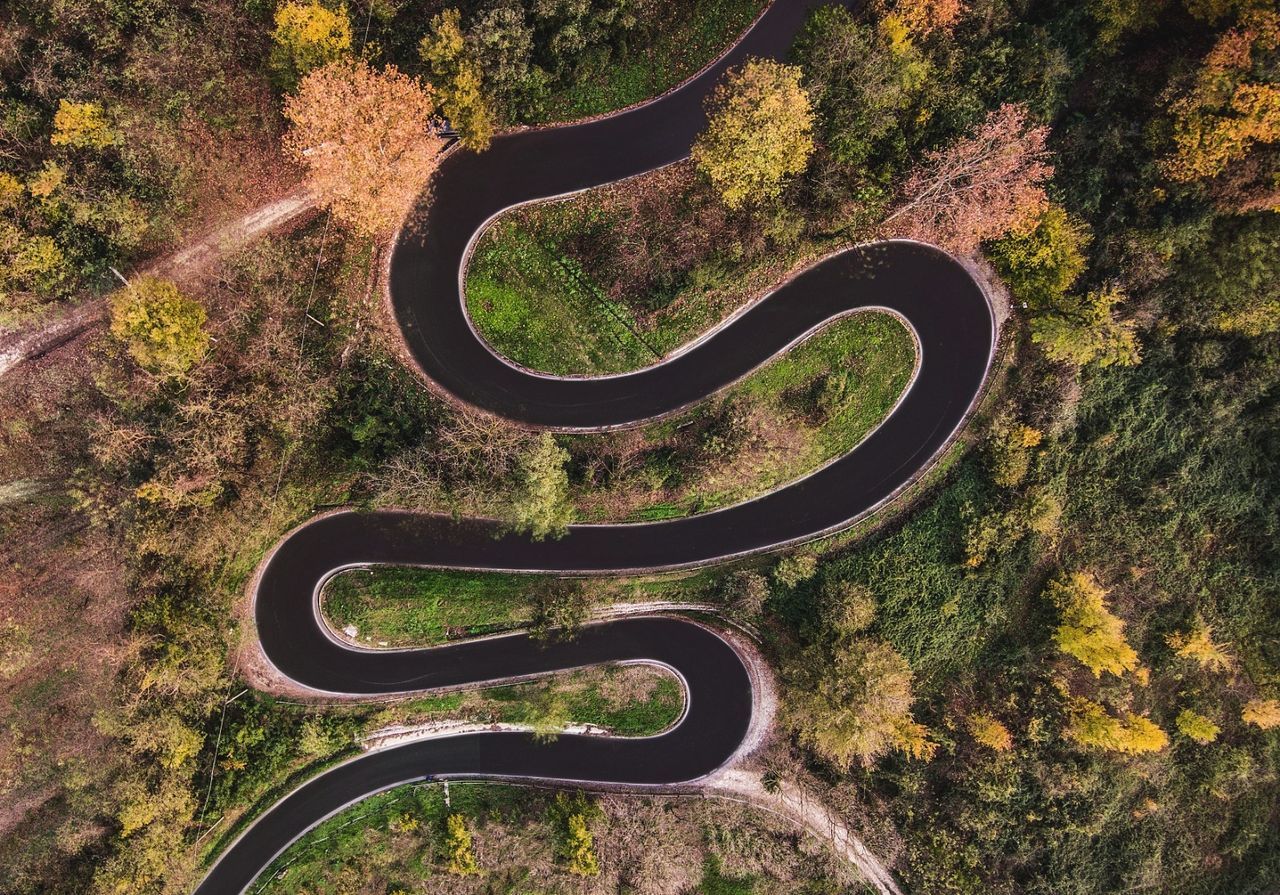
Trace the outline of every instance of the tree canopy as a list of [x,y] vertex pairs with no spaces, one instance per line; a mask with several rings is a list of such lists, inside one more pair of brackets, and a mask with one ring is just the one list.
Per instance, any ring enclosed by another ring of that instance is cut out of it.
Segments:
[[301,81],[297,94],[286,99],[284,113],[291,126],[285,138],[285,149],[307,169],[311,185],[337,218],[366,236],[383,233],[403,221],[436,169],[444,140],[434,133],[431,124],[436,108],[430,89],[392,66],[376,71],[362,61],[337,61],[314,70]]
[[693,144],[692,156],[699,169],[708,177],[730,209],[737,209],[748,203],[769,201],[780,195],[786,178],[804,171],[814,147],[813,136],[814,115],[808,94],[801,83],[801,69],[769,60],[752,59],[728,73],[707,100],[708,126]]
[[141,277],[112,297],[111,333],[124,342],[130,355],[144,368],[154,373],[169,377],[181,375],[201,359],[208,349],[209,337],[204,328],[207,313],[200,303],[182,294],[173,282],[151,277]]

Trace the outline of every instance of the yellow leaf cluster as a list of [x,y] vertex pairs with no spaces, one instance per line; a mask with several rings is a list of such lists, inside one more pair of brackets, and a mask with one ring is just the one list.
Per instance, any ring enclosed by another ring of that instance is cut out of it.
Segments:
[[1060,650],[1078,659],[1098,677],[1105,671],[1117,676],[1137,668],[1138,656],[1124,638],[1124,622],[1109,611],[1104,602],[1106,592],[1090,574],[1078,572],[1064,578],[1051,582],[1044,593],[1061,610],[1062,620],[1053,637]]
[[728,207],[735,210],[750,202],[768,201],[779,196],[787,177],[803,172],[814,149],[813,132],[814,116],[809,95],[801,84],[802,71],[797,67],[763,59],[753,59],[730,71],[708,100],[708,127],[696,140],[691,154],[697,166],[711,181]]
[[54,117],[54,130],[50,138],[51,145],[81,148],[103,149],[116,141],[116,135],[107,120],[103,107],[96,102],[75,103],[61,99]]

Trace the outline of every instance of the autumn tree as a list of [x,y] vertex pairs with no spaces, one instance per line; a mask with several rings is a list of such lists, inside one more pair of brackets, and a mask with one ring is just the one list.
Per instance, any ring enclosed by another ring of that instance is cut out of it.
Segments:
[[1263,698],[1252,698],[1246,703],[1242,710],[1241,716],[1243,721],[1254,725],[1264,730],[1269,730],[1280,726],[1280,700]]
[[1009,416],[1000,416],[992,427],[989,437],[989,447],[993,480],[1002,487],[1011,488],[1021,484],[1029,472],[1035,448],[1040,445],[1044,434],[1034,427],[1018,422]]
[[[1191,89],[1172,103],[1174,150],[1162,163],[1166,174],[1175,181],[1188,182],[1210,179],[1224,172],[1230,164],[1245,158],[1256,145],[1280,141],[1280,84],[1275,83],[1275,52],[1280,46],[1280,11],[1258,8],[1245,12],[1239,26],[1225,31],[1210,50]],[[1271,71],[1268,77],[1258,78],[1260,68]]]
[[1166,638],[1166,643],[1179,657],[1193,660],[1206,670],[1217,671],[1225,671],[1231,667],[1232,659],[1226,645],[1214,641],[1212,627],[1201,616],[1197,615],[1188,631],[1171,633]]
[[349,54],[352,41],[351,28],[345,7],[334,10],[318,0],[292,0],[279,5],[274,17],[273,44],[270,60],[279,82],[291,90],[303,77],[316,68],[338,61]]
[[975,712],[966,718],[966,725],[970,734],[976,742],[997,752],[1005,752],[1012,749],[1013,743],[1012,736],[1006,726],[991,714],[984,712]]
[[461,813],[453,813],[447,816],[445,845],[448,872],[462,876],[479,874],[480,870],[472,847],[472,836],[467,826],[465,818]]
[[1076,658],[1098,677],[1105,671],[1117,676],[1137,668],[1138,656],[1124,637],[1124,622],[1109,611],[1105,604],[1106,592],[1089,573],[1077,572],[1050,582],[1044,594],[1060,611],[1062,620],[1055,632],[1054,640],[1060,650]]
[[1168,745],[1168,735],[1147,717],[1133,713],[1126,713],[1121,717],[1110,715],[1102,705],[1085,698],[1074,698],[1071,704],[1066,732],[1067,736],[1084,746],[1127,754],[1137,754],[1160,751]]
[[1032,227],[1015,231],[994,242],[988,252],[1014,298],[1026,304],[1033,314],[1059,308],[1070,289],[1085,270],[1086,264],[1084,252],[1092,238],[1087,224],[1069,215],[1061,205],[1048,203]]
[[1092,363],[1102,366],[1133,366],[1141,360],[1141,351],[1132,323],[1118,318],[1113,308],[1125,299],[1124,293],[1116,286],[1091,291],[1084,295],[1062,300],[1055,310],[1034,317],[1030,323],[1031,337],[1050,359],[1080,366]]
[[182,294],[173,282],[152,277],[143,277],[115,293],[111,302],[111,333],[126,345],[128,352],[143,368],[159,375],[169,377],[180,376],[204,356],[209,346],[209,337],[204,328],[207,313],[198,302]]
[[1032,227],[1043,211],[1047,202],[1044,185],[1054,173],[1045,149],[1048,127],[1029,125],[1024,107],[1007,103],[991,113],[975,131],[946,148],[929,153],[905,184],[901,203],[885,222],[890,232],[917,238],[958,254],[974,252],[983,241],[995,239],[1017,229]]
[[1206,716],[1189,709],[1182,709],[1175,719],[1175,725],[1180,732],[1195,742],[1204,745],[1210,744],[1216,740],[1221,729],[1213,720]]
[[792,694],[790,709],[791,722],[802,741],[835,765],[846,766],[856,760],[867,767],[890,750],[899,750],[915,757],[930,758],[937,746],[928,739],[928,731],[912,719],[910,711],[913,700],[911,667],[889,643],[864,638],[835,638],[807,648],[791,666]]
[[427,66],[439,96],[441,110],[458,134],[461,144],[474,150],[484,150],[490,143],[495,127],[495,115],[483,91],[483,74],[479,64],[467,50],[465,35],[460,25],[460,12],[456,9],[447,9],[432,18],[428,32],[419,45],[419,54]]
[[296,95],[286,99],[284,113],[291,126],[285,138],[285,149],[306,168],[313,188],[338,219],[367,236],[384,232],[403,220],[435,171],[444,141],[432,131],[431,122],[436,108],[429,88],[391,66],[377,72],[363,62],[338,61],[315,70],[304,78]]
[[104,109],[99,103],[93,102],[76,103],[61,99],[54,117],[54,130],[49,139],[52,145],[79,148],[104,149],[116,142],[117,135],[108,122]]
[[599,876],[600,869],[594,846],[594,837],[587,825],[586,817],[581,813],[573,813],[567,819],[567,829],[561,848],[570,874],[585,877]]
[[536,540],[563,535],[574,518],[575,510],[569,498],[569,481],[565,465],[569,458],[568,453],[560,447],[551,433],[545,431],[534,443],[521,462],[520,481],[509,508],[509,517],[516,531],[528,533]]
[[754,59],[729,71],[707,100],[708,126],[695,141],[691,154],[698,168],[708,177],[728,207],[736,210],[751,201],[766,201],[780,196],[786,178],[804,171],[813,150],[813,113],[808,94],[801,84],[801,69],[769,60]]
[[964,0],[878,0],[877,5],[884,17],[895,19],[912,36],[923,37],[935,31],[949,32],[964,11]]

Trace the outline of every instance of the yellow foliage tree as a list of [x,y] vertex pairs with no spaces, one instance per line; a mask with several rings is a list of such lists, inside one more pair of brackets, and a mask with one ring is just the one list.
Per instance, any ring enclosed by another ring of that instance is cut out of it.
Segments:
[[465,817],[459,813],[453,813],[448,816],[446,823],[446,840],[445,845],[448,858],[447,871],[457,875],[476,875],[480,870],[472,847],[472,836],[466,825]]
[[293,1],[282,4],[276,11],[271,63],[284,86],[291,88],[304,76],[314,69],[346,57],[349,53],[352,41],[351,28],[345,7],[335,10],[316,0]]
[[1244,722],[1253,724],[1264,730],[1269,730],[1280,726],[1280,700],[1274,699],[1255,698],[1248,701],[1243,708],[1241,717]]
[[102,149],[113,144],[117,137],[107,120],[103,107],[96,102],[75,103],[61,99],[54,117],[54,130],[50,138],[51,145],[78,148]]
[[429,31],[419,44],[419,54],[428,67],[440,96],[441,109],[457,133],[461,144],[474,150],[483,150],[490,144],[495,127],[495,114],[483,91],[483,76],[479,63],[466,50],[465,36],[460,25],[460,12],[456,9],[448,9],[432,17]]
[[1121,718],[1111,716],[1100,704],[1084,698],[1077,698],[1072,701],[1066,735],[1083,746],[1130,754],[1136,754],[1159,751],[1168,745],[1168,735],[1147,717],[1128,712]]
[[569,872],[575,875],[586,877],[598,876],[600,871],[598,860],[595,853],[593,835],[588,828],[585,816],[579,812],[567,817],[567,832],[563,847]]
[[697,166],[711,181],[728,207],[737,210],[749,201],[766,201],[779,197],[786,179],[804,170],[814,149],[813,132],[814,116],[809,95],[801,84],[802,72],[798,67],[767,60],[753,59],[727,73],[725,80],[715,89],[707,101],[708,127],[695,141],[691,154]]
[[285,138],[285,149],[307,169],[311,185],[337,218],[364,235],[383,233],[400,222],[409,212],[437,166],[444,141],[431,131],[430,123],[436,108],[429,88],[391,66],[376,72],[363,62],[338,61],[312,71],[302,81],[296,94],[286,100],[284,113],[291,126]]
[[1220,727],[1209,718],[1190,709],[1182,709],[1174,721],[1178,730],[1187,737],[1200,744],[1209,744],[1216,740],[1220,732]]
[[1203,668],[1214,671],[1224,671],[1231,667],[1232,659],[1225,645],[1214,642],[1212,635],[1212,628],[1202,617],[1197,616],[1189,631],[1172,633],[1166,638],[1166,642],[1179,657],[1195,660]]
[[1106,592],[1090,574],[1078,572],[1051,582],[1044,593],[1061,610],[1062,620],[1055,632],[1055,642],[1060,650],[1078,659],[1098,677],[1105,671],[1118,676],[1137,667],[1139,658],[1124,637],[1124,622],[1107,610],[1104,600]]
[[1013,745],[1012,736],[1006,726],[993,716],[984,712],[977,712],[969,716],[967,720],[967,727],[974,740],[980,744],[999,752],[1009,751]]
[[111,333],[124,342],[131,356],[145,369],[166,377],[180,376],[203,357],[208,348],[209,337],[204,328],[207,313],[198,302],[182,294],[172,282],[152,277],[142,277],[112,297]]

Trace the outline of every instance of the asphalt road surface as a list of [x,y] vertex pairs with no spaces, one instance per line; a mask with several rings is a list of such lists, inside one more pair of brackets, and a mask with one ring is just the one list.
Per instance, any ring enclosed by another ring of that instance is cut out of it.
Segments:
[[471,684],[614,661],[645,660],[666,663],[686,680],[689,710],[679,725],[661,737],[625,739],[565,735],[546,745],[518,732],[471,734],[413,743],[360,757],[319,776],[274,805],[223,854],[196,891],[202,895],[241,893],[287,844],[337,810],[374,793],[429,776],[515,777],[648,787],[693,782],[732,758],[750,726],[753,688],[738,653],[713,631],[675,618],[639,618],[588,626],[575,641],[542,645],[518,635],[424,650],[370,651],[352,649],[332,639],[318,619],[317,596],[323,581],[345,567],[388,564],[472,569],[600,574],[680,568],[768,550],[840,529],[892,497],[936,456],[957,430],[981,388],[993,350],[994,318],[981,290],[959,264],[933,248],[903,241],[862,247],[830,258],[777,290],[713,336],[664,363],[629,375],[564,380],[520,370],[494,355],[468,325],[459,290],[467,248],[489,217],[514,204],[603,184],[681,159],[704,122],[702,99],[726,68],[749,55],[782,57],[812,4],[806,0],[778,0],[726,58],[688,86],[638,110],[590,124],[503,136],[484,154],[453,152],[435,177],[430,212],[421,230],[404,232],[391,261],[391,296],[407,344],[421,370],[434,384],[462,400],[530,426],[583,429],[628,425],[678,410],[730,384],[826,322],[864,307],[886,308],[900,315],[915,331],[920,355],[916,380],[890,417],[854,450],[804,479],[752,501],[703,515],[655,523],[573,526],[564,538],[539,542],[501,531],[496,522],[392,512],[330,514],[304,526],[283,541],[264,566],[255,594],[255,620],[264,651],[279,671],[306,687],[329,693],[376,695]]

